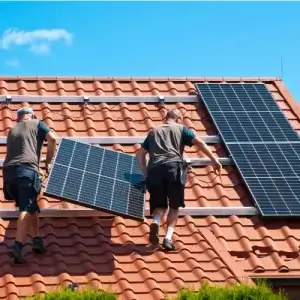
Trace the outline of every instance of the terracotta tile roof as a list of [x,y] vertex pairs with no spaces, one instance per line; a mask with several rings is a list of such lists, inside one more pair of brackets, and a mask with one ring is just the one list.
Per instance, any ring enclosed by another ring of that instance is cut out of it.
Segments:
[[[147,295],[147,299],[161,300],[166,292],[174,295],[182,285],[199,287],[205,280],[219,284],[240,281],[251,282],[250,277],[269,276],[300,277],[299,246],[300,223],[290,220],[271,222],[258,217],[194,217],[186,216],[180,219],[174,238],[179,251],[168,254],[152,249],[147,242],[150,218],[141,223],[119,217],[103,219],[94,217],[84,218],[41,218],[41,231],[45,238],[50,251],[45,257],[37,258],[31,254],[29,244],[24,247],[30,261],[26,267],[12,266],[6,253],[16,231],[16,220],[0,220],[1,255],[0,299],[18,299],[39,291],[44,292],[59,285],[73,282],[114,289],[124,300],[141,299]],[[118,78],[6,77],[0,77],[0,94],[41,95],[195,95],[193,83],[201,81],[218,82],[255,82],[260,81],[265,82],[281,108],[295,129],[300,132],[300,109],[279,78]],[[88,111],[81,117],[79,105],[70,103],[44,103],[32,105],[37,114],[41,118],[61,136],[144,136],[151,127],[160,123],[165,110],[149,103],[105,104],[88,105]],[[214,176],[210,167],[194,168],[186,190],[186,198],[187,206],[252,206],[251,198],[246,189],[234,166],[224,167],[222,175],[222,182],[216,180],[211,183]],[[177,107],[185,114],[183,122],[200,136],[216,134],[216,129],[201,105],[179,103],[173,104],[165,104],[165,108]],[[10,103],[8,107],[2,108],[0,114],[0,135],[5,136],[12,125],[19,105]],[[40,202],[41,208],[54,207],[72,208],[72,205],[41,196]],[[108,147],[133,154],[140,147],[116,144]],[[227,157],[225,146],[221,143],[210,146],[219,157]],[[191,157],[202,157],[193,146],[185,153]],[[13,203],[3,200],[3,195],[0,200],[0,208],[13,208]],[[0,159],[5,157],[5,146],[0,146]]]

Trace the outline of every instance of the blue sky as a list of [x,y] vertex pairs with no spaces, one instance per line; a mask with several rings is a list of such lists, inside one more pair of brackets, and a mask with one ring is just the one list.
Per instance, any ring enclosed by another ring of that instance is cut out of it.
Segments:
[[0,7],[0,65],[1,75],[97,76],[256,76],[281,76],[281,57],[283,57],[283,80],[296,99],[300,103],[300,2],[294,2],[26,2],[1,2]]

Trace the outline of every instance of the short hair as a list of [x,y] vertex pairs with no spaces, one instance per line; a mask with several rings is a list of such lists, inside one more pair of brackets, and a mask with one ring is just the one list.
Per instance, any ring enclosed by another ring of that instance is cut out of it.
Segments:
[[25,114],[32,114],[34,117],[34,112],[32,108],[30,107],[24,107],[20,108],[17,112],[17,118],[19,119]]
[[171,109],[167,112],[166,117],[167,121],[169,119],[173,119],[177,121],[179,118],[180,120],[181,115],[180,111],[176,108],[172,108],[174,109]]

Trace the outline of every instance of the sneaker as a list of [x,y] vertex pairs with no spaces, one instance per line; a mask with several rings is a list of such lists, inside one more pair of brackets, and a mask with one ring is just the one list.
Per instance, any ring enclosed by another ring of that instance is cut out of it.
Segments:
[[177,249],[176,248],[172,241],[167,239],[164,239],[163,242],[162,246],[165,250],[169,251],[173,251]]
[[25,264],[27,262],[23,255],[22,256],[22,251],[18,246],[18,245],[14,243],[10,248],[9,253],[8,252],[9,257],[14,259],[14,263],[17,264]]
[[159,228],[158,224],[154,223],[153,222],[150,226],[149,240],[152,245],[158,245],[159,243]]
[[47,252],[47,248],[45,246],[41,237],[36,237],[32,239],[32,249],[34,253],[39,254],[43,254]]

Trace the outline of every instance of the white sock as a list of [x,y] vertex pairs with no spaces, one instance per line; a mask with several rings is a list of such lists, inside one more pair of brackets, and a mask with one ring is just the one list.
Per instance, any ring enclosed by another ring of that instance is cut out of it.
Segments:
[[156,225],[160,226],[160,218],[161,220],[160,215],[154,215],[153,218],[153,223],[158,224]]
[[167,231],[165,238],[166,239],[170,241],[172,240],[172,236],[174,231],[174,228],[173,227],[169,227],[168,226]]

